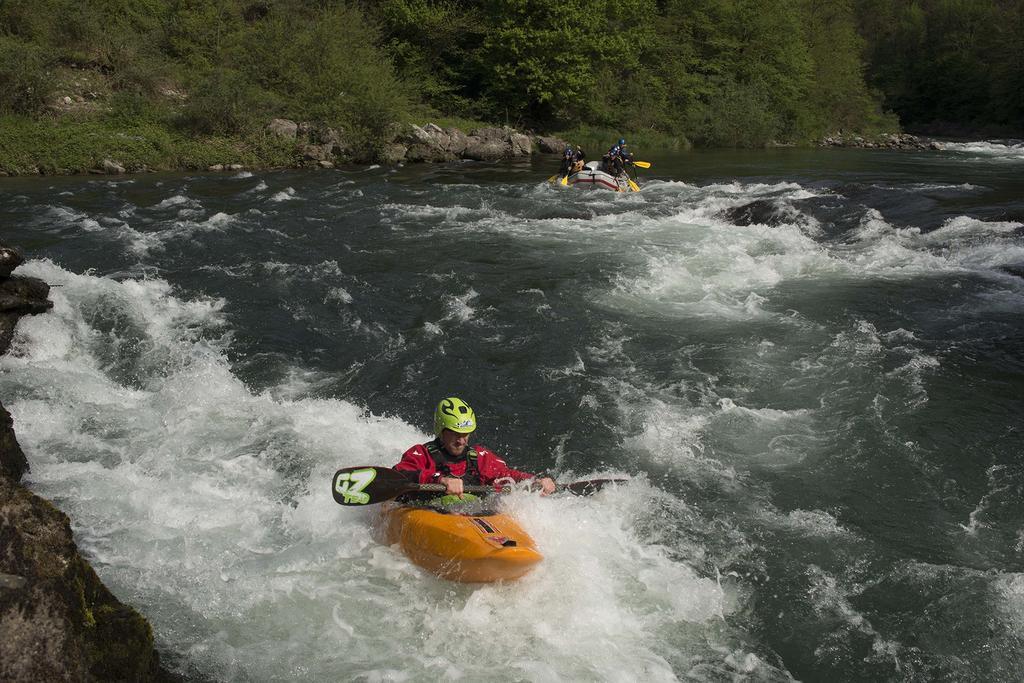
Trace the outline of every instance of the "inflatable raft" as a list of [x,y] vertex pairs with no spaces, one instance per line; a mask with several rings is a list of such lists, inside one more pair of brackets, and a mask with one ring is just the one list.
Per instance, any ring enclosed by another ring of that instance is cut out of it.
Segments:
[[635,191],[630,187],[627,176],[616,177],[600,169],[602,163],[598,161],[592,161],[587,163],[581,171],[568,177],[568,184],[585,189],[607,189],[620,192],[628,192]]
[[529,571],[544,558],[536,549],[533,539],[508,515],[488,511],[472,514],[450,512],[431,507],[384,504],[380,521],[380,529],[384,542],[390,545],[397,544],[410,560],[421,567],[445,579],[462,582],[491,582],[517,579]]

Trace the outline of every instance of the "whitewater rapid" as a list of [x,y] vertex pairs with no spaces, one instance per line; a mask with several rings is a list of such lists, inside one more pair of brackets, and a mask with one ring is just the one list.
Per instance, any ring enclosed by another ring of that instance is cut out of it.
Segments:
[[[701,180],[648,179],[641,194],[573,193],[544,185],[518,167],[490,179],[468,171],[281,174],[82,181],[66,190],[10,195],[2,209],[23,222],[14,237],[41,243],[20,271],[51,283],[52,313],[21,319],[12,353],[0,359],[0,388],[32,467],[27,483],[71,515],[76,538],[108,587],[151,619],[163,659],[186,678],[225,680],[787,680],[835,675],[847,679],[975,671],[1002,681],[1024,652],[1013,634],[1024,608],[1018,573],[1024,517],[1008,498],[1023,479],[1008,458],[1018,443],[1010,431],[977,468],[948,469],[949,456],[1007,425],[1017,403],[987,403],[985,384],[960,404],[955,383],[984,345],[970,329],[1010,329],[1024,302],[1024,284],[1012,270],[1024,261],[1024,223],[1006,213],[959,209],[909,220],[906,205],[934,195],[975,201],[989,190],[988,180],[855,178],[846,184],[773,177]],[[341,466],[392,464],[409,445],[426,440],[430,406],[445,392],[469,395],[482,418],[481,439],[527,469],[553,468],[560,479],[629,475],[630,484],[581,499],[513,493],[500,501],[537,541],[546,561],[523,580],[507,585],[467,586],[441,582],[374,538],[374,511],[339,508],[329,495],[330,475]],[[919,643],[899,620],[936,635],[958,619],[989,619],[1002,659]],[[932,612],[880,606],[899,592],[934,596],[942,585],[956,585],[987,608],[983,616],[928,596]],[[959,418],[943,435],[923,428]]]

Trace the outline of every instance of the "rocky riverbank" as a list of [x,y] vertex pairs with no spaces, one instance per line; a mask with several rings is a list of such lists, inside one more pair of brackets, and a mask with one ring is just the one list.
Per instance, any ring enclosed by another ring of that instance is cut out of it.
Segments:
[[228,171],[291,168],[330,168],[346,164],[397,164],[470,160],[489,162],[530,156],[536,153],[561,153],[566,142],[556,137],[529,134],[507,127],[481,127],[464,130],[436,125],[392,124],[386,137],[371,144],[344,131],[321,123],[274,119],[260,129],[229,138],[184,137],[181,132],[154,125],[113,127],[93,123],[74,125],[62,118],[49,122],[23,120],[20,126],[9,126],[6,148],[0,145],[0,176],[97,174],[106,175],[160,171]]
[[826,136],[818,141],[818,145],[824,147],[844,147],[876,149],[931,150],[941,150],[940,145],[934,140],[906,133],[886,133],[874,135],[864,135],[849,133],[838,132]]
[[[18,443],[10,414],[0,403],[0,681],[170,681],[175,679],[160,667],[150,625],[135,609],[120,602],[103,584],[76,548],[68,517],[49,502],[31,492],[20,483],[30,464]],[[44,313],[52,307],[47,284],[35,278],[11,275],[23,259],[16,249],[0,244],[0,354],[8,352],[16,324],[22,316]]]
[[289,141],[294,141],[300,165],[331,168],[337,163],[355,163],[378,162],[387,164],[431,162],[444,162],[462,159],[480,161],[492,161],[529,156],[535,152],[546,153],[560,153],[566,144],[563,140],[553,137],[527,135],[509,127],[489,127],[472,129],[468,134],[455,127],[443,128],[433,123],[422,126],[411,124],[396,127],[396,133],[391,140],[371,153],[361,153],[346,142],[344,131],[316,124],[296,122],[284,119],[274,119],[267,127],[267,133]]

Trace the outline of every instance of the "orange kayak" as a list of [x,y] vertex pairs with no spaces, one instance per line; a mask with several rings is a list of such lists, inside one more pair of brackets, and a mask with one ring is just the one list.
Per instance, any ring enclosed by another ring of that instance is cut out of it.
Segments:
[[389,545],[398,544],[411,561],[445,579],[463,582],[490,582],[517,579],[528,572],[544,558],[536,549],[533,539],[509,516],[492,512],[483,512],[477,515],[448,512],[431,508],[385,504],[382,511],[381,529],[384,540]]

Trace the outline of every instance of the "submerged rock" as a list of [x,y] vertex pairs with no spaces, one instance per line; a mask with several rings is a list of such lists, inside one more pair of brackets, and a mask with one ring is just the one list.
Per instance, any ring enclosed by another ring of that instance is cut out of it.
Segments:
[[772,200],[759,199],[743,205],[726,209],[721,212],[722,217],[734,225],[740,226],[757,225],[766,225],[774,227],[793,221],[792,211]]

